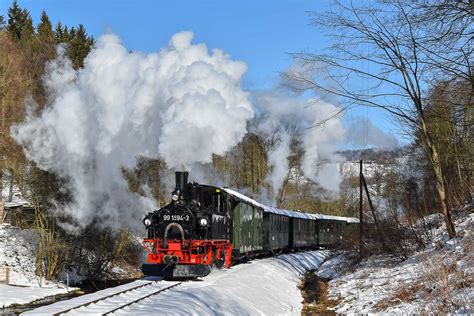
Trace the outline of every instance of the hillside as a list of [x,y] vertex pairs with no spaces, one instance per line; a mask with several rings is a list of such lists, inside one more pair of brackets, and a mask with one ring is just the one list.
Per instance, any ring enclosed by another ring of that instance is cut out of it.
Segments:
[[330,279],[328,293],[329,307],[337,313],[347,314],[370,313],[422,314],[433,312],[461,314],[474,312],[474,288],[474,221],[473,204],[463,210],[456,213],[455,222],[459,237],[449,240],[440,214],[431,215],[424,221],[433,227],[429,233],[430,238],[425,246],[411,255],[407,258],[402,258],[388,254],[372,255],[365,258],[359,263],[354,263],[354,257],[347,254],[342,254],[324,263],[320,268],[318,274],[321,278]]

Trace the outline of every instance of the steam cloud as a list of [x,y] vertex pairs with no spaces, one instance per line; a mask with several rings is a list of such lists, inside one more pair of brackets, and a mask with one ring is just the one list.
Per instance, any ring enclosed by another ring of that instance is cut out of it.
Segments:
[[121,172],[121,168],[135,166],[137,156],[162,157],[170,168],[185,168],[193,164],[210,162],[213,154],[222,154],[238,143],[246,133],[246,122],[255,115],[246,93],[240,89],[240,81],[247,68],[245,63],[231,60],[223,51],[215,49],[210,53],[204,44],[192,45],[193,32],[182,32],[173,36],[168,46],[157,53],[146,54],[128,51],[117,36],[109,33],[99,38],[95,47],[86,59],[83,68],[76,72],[60,48],[58,58],[48,65],[44,82],[51,95],[47,107],[36,117],[31,110],[24,122],[12,128],[12,135],[17,142],[22,145],[28,158],[36,162],[40,168],[53,172],[68,180],[73,197],[72,203],[61,208],[74,219],[80,227],[85,227],[95,218],[104,219],[103,224],[111,226],[140,225],[139,217],[154,207],[152,200],[130,192]]
[[[191,180],[212,179],[211,183],[219,183],[218,176],[208,163],[212,161],[212,154],[222,155],[240,142],[247,132],[247,123],[252,122],[253,131],[272,141],[273,145],[268,154],[269,163],[272,167],[267,179],[273,189],[274,199],[288,174],[292,140],[299,137],[303,151],[301,170],[305,177],[332,191],[337,191],[341,178],[337,165],[343,158],[336,154],[337,146],[346,137],[340,116],[335,115],[339,109],[331,103],[290,95],[287,90],[278,89],[254,93],[256,119],[247,94],[240,89],[241,79],[247,68],[245,63],[233,60],[219,48],[209,52],[205,44],[192,44],[193,32],[182,32],[174,35],[167,46],[157,53],[146,54],[128,51],[117,36],[108,33],[100,38],[84,63],[84,68],[77,71],[73,69],[62,48],[58,48],[59,57],[47,65],[44,83],[49,93],[49,103],[39,115],[34,114],[34,103],[24,122],[12,128],[11,135],[24,148],[25,154],[41,168],[55,173],[67,180],[73,199],[71,203],[57,208],[73,219],[75,224],[68,227],[72,230],[85,227],[95,219],[100,219],[102,225],[117,227],[126,226],[139,229],[141,215],[155,208],[153,199],[130,192],[121,170],[135,167],[137,155],[164,159],[170,169],[192,169]],[[377,137],[375,144],[388,144],[387,138]]]
[[335,153],[339,142],[343,140],[345,132],[341,118],[337,116],[338,108],[333,104],[313,99],[298,98],[281,89],[276,89],[271,91],[258,93],[255,97],[255,102],[260,118],[256,128],[257,132],[275,140],[273,148],[269,153],[269,163],[273,167],[266,180],[272,185],[274,196],[281,187],[288,173],[288,157],[290,153],[291,138],[299,135],[302,141],[301,145],[304,152],[301,163],[301,170],[305,177],[332,191],[337,192],[341,178],[337,162],[342,162],[342,157]]

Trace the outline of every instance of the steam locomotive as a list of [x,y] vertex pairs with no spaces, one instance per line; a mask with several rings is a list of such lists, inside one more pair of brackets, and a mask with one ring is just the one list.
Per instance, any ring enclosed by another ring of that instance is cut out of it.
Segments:
[[203,277],[210,273],[212,267],[229,268],[234,260],[247,259],[260,254],[303,249],[316,249],[320,247],[331,247],[358,229],[358,219],[354,218],[305,213],[280,209],[262,204],[240,193],[230,189],[188,182],[188,172],[176,172],[176,186],[172,194],[172,201],[163,208],[147,214],[143,220],[148,235],[143,244],[148,253],[147,262],[143,264],[142,271],[145,275],[158,276],[169,278],[192,277]]

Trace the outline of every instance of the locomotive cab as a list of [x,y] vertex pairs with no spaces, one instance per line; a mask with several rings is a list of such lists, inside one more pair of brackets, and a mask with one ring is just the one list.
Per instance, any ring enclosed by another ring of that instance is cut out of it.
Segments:
[[173,191],[172,201],[167,205],[160,209],[146,215],[143,222],[148,231],[148,238],[179,239],[183,240],[192,238],[203,239],[208,239],[229,238],[226,227],[229,217],[227,203],[228,205],[227,197],[219,188],[208,186],[200,185],[196,183],[187,183],[183,189]]

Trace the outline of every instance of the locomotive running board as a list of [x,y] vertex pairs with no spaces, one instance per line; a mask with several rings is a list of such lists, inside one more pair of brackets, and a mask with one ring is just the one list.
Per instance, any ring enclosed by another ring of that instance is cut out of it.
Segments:
[[162,277],[167,279],[172,278],[190,278],[205,277],[211,272],[211,268],[207,265],[199,264],[188,265],[178,264],[152,264],[144,263],[142,266],[142,271],[144,275],[149,276],[157,276]]

